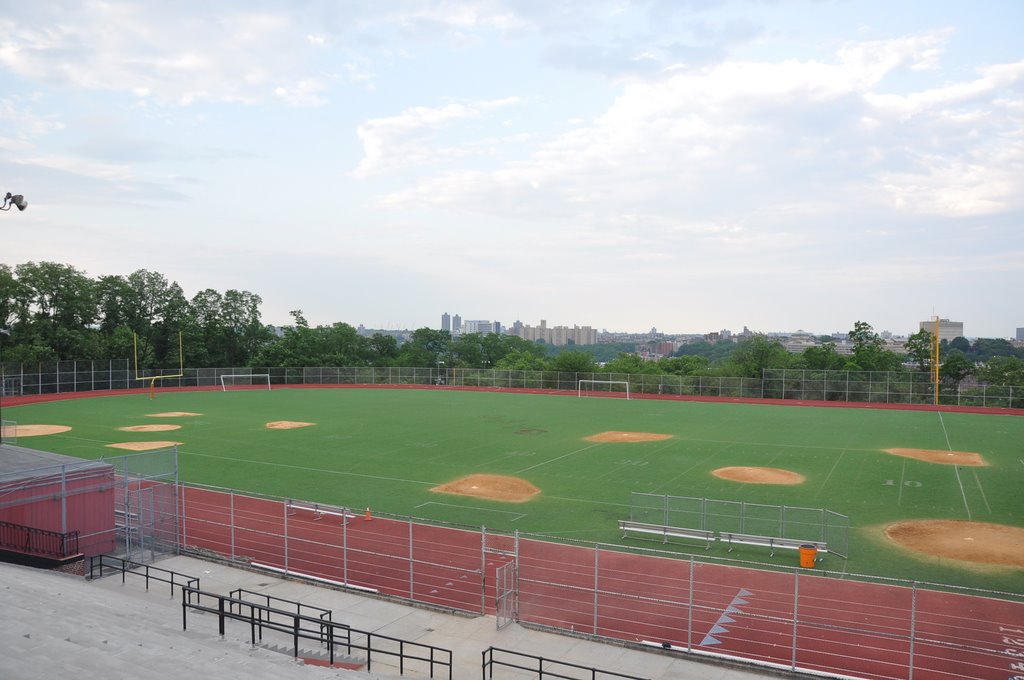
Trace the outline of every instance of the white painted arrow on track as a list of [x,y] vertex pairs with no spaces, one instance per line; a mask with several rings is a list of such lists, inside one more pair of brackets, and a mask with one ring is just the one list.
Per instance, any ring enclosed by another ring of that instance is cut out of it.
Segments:
[[753,594],[748,590],[741,588],[723,612],[719,618],[700,644],[700,646],[708,646],[721,644],[721,641],[714,636],[730,632],[723,625],[736,622],[729,614],[740,614],[744,613],[738,607],[749,603],[744,598]]

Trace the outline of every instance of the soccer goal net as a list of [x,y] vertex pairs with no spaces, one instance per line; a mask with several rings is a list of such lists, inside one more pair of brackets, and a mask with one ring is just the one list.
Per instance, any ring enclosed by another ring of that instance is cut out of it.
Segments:
[[227,391],[232,388],[251,388],[264,389],[271,390],[270,375],[265,373],[259,374],[226,374],[220,376],[222,391]]
[[626,399],[630,399],[629,381],[596,380],[581,380],[578,381],[578,397],[590,396],[596,393],[616,393],[620,394],[624,393]]

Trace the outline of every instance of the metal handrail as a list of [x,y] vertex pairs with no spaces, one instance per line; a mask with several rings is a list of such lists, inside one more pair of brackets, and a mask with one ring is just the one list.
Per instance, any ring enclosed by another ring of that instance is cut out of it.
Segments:
[[141,563],[115,556],[101,554],[97,556],[90,556],[87,576],[90,580],[100,578],[108,574],[104,571],[108,569],[120,574],[124,584],[127,574],[135,574],[144,578],[146,589],[148,591],[150,580],[169,584],[172,598],[174,594],[174,587],[181,587],[184,595],[185,589],[199,589],[200,578],[180,573],[147,564]]
[[[314,640],[327,646],[330,665],[335,664],[335,647],[345,647],[348,654],[355,650],[366,652],[366,672],[372,669],[373,654],[398,657],[400,675],[404,675],[406,661],[420,661],[428,663],[430,678],[434,677],[435,667],[448,668],[448,680],[452,678],[452,652],[446,649],[353,628],[345,624],[234,597],[203,591],[197,588],[182,587],[182,616],[183,630],[187,630],[187,613],[189,609],[217,615],[219,634],[224,636],[226,620],[237,620],[249,624],[252,645],[262,638],[263,628],[290,634],[292,638],[293,655],[298,658],[300,639]],[[397,643],[398,652],[374,644],[375,640]],[[204,600],[216,599],[216,606],[203,604]],[[278,620],[274,620],[273,615],[278,615]],[[290,622],[283,624],[282,618]],[[358,638],[365,640],[361,645]]]
[[[627,680],[648,680],[647,678],[603,670],[597,668],[559,661],[535,655],[528,654],[491,646],[482,652],[482,680],[487,680],[494,677],[494,666],[505,667],[535,673],[538,678],[557,678],[561,680],[579,680],[580,672],[569,676],[560,672],[570,670],[589,672],[591,680],[597,680],[605,678],[615,678]],[[511,661],[505,661],[494,658],[495,652],[509,655],[518,660],[536,662],[532,667]]]

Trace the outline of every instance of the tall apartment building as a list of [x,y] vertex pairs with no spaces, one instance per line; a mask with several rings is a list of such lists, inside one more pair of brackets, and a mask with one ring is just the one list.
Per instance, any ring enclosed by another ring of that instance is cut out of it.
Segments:
[[451,331],[451,316],[446,312],[441,315],[441,331]]
[[460,315],[457,314],[452,317],[452,323],[451,334],[458,334],[462,332],[462,319]]
[[474,333],[486,334],[497,333],[500,326],[497,322],[493,322],[488,320],[467,320],[463,322],[462,331],[467,334]]
[[[963,322],[950,321],[949,319],[939,319],[939,341],[943,340],[950,341],[958,337],[964,337],[964,326]],[[926,330],[930,333],[935,334],[935,319],[919,322],[919,329]]]
[[1020,327],[1016,328],[1016,340],[1024,342],[1024,328]]
[[513,325],[513,334],[532,342],[541,341],[556,346],[563,346],[571,343],[579,345],[588,345],[597,344],[597,330],[587,326],[575,326],[571,328],[564,326],[547,327],[546,320],[541,320],[540,326],[518,325]]

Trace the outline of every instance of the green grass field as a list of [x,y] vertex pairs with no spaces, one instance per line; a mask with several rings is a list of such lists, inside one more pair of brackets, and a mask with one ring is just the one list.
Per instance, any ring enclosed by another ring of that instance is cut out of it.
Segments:
[[[629,518],[631,491],[835,510],[850,517],[850,560],[828,559],[827,569],[1015,591],[1024,589],[1024,573],[1019,569],[966,568],[950,561],[912,557],[884,542],[881,527],[905,518],[961,519],[1024,526],[1024,418],[1000,415],[595,398],[510,393],[373,389],[281,389],[270,391],[160,393],[153,401],[145,394],[69,400],[4,408],[4,416],[20,424],[68,424],[74,429],[62,434],[18,439],[20,445],[91,459],[127,453],[104,446],[121,441],[180,440],[181,480],[283,497],[564,538],[621,543],[616,520]],[[514,504],[430,492],[430,488],[474,472],[524,477],[543,491],[531,501]],[[767,466],[804,474],[807,482],[793,486],[743,484],[717,479],[710,471],[725,466]],[[978,452],[990,465],[982,468],[935,464],[889,455],[882,450],[895,447]],[[609,430],[670,434],[671,440],[642,443],[591,443],[583,437]],[[795,565],[793,551],[779,551],[770,560],[766,549],[744,545],[730,557]],[[116,430],[121,426],[172,422],[183,427],[173,432],[131,433]],[[278,420],[309,421],[316,426],[289,430],[268,430],[265,423]],[[146,414],[189,410],[203,415],[187,418],[153,418]],[[725,555],[725,548],[692,546],[695,554]],[[661,545],[630,539],[630,544]]]

